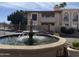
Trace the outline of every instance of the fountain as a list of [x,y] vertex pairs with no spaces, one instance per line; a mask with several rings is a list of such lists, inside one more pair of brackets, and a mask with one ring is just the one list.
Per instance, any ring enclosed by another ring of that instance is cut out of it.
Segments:
[[58,36],[47,34],[39,34],[38,32],[34,32],[32,26],[33,28],[33,23],[31,19],[30,24],[30,31],[29,31],[22,33],[22,36],[18,36],[21,34],[17,34],[2,36],[0,38],[0,53],[9,53],[8,57],[9,56],[55,56],[53,57],[58,56],[67,56],[67,54],[65,54],[64,50],[65,52],[64,48],[66,41],[65,39]]
[[[53,37],[54,40],[52,40],[52,37],[50,35],[48,36],[48,35],[45,34],[39,34],[38,31],[34,31],[32,27],[33,27],[33,22],[32,22],[32,19],[30,20],[30,28],[29,31],[23,31],[23,35],[18,37],[17,40],[24,43],[24,45],[39,45],[39,44],[43,44],[43,43],[46,44],[46,43],[52,43],[52,42],[55,42],[59,40]],[[25,36],[24,34],[27,34],[27,36]],[[48,37],[45,37],[45,36],[48,36]],[[35,34],[37,34],[35,35]],[[46,41],[46,40],[48,40]],[[51,41],[53,41],[51,42]],[[27,34],[28,33],[28,34]],[[38,34],[37,33],[38,33]],[[49,36],[50,36],[50,37]],[[39,37],[40,37],[40,38]],[[48,42],[47,42],[48,41]]]
[[34,41],[33,38],[34,32],[33,34],[32,30],[33,32],[32,27],[33,24],[31,23],[33,23],[31,19],[30,24],[30,29],[28,42],[29,45],[33,45]]

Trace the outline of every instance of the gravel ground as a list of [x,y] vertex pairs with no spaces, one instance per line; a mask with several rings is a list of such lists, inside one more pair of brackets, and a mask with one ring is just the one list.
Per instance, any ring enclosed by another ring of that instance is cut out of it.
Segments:
[[67,38],[63,37],[69,42],[72,42],[76,40],[77,41],[79,41],[79,38]]
[[72,42],[77,41],[79,42],[79,38],[72,38],[64,37],[67,41],[67,43],[69,46],[72,45]]

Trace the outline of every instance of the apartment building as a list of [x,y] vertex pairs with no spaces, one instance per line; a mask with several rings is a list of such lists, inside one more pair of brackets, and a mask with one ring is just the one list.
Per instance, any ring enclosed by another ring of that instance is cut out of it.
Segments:
[[62,12],[62,26],[64,26],[70,28],[71,27],[72,28],[79,29],[79,23],[78,25],[79,21],[79,9],[63,9]]
[[52,11],[28,11],[27,15],[28,21],[28,27],[30,24],[30,20],[34,21],[33,22],[33,27],[38,27],[40,30],[41,28],[44,29],[46,31],[60,32],[60,28],[63,26],[68,28],[72,28],[79,29],[79,23],[78,25],[79,21],[79,9],[55,9]]

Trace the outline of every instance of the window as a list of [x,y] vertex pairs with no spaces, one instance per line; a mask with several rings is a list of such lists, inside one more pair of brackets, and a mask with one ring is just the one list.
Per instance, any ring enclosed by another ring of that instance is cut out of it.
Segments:
[[55,23],[51,23],[51,24],[53,27]]
[[40,23],[43,25],[48,25],[48,23]]
[[64,21],[69,21],[69,15],[66,11],[65,13],[64,17]]
[[42,13],[42,17],[55,17],[55,13],[51,13],[47,12],[48,13]]
[[78,15],[79,14],[75,13],[73,15],[73,21],[78,21]]
[[65,26],[68,26],[70,24],[65,24]]
[[32,14],[32,20],[37,20],[37,14]]

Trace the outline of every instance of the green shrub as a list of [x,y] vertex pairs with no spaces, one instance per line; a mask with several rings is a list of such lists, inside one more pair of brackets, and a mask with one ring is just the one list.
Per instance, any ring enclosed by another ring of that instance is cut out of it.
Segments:
[[70,28],[67,30],[67,34],[73,34],[75,30],[74,28]]
[[70,28],[68,29],[65,27],[61,27],[61,33],[68,34],[72,34],[76,31],[75,30],[74,28]]
[[61,27],[61,33],[66,33],[67,30],[66,27]]
[[59,36],[59,33],[55,33],[53,34]]
[[79,32],[79,29],[76,30]]
[[72,46],[75,47],[79,47],[79,42],[78,41],[74,41],[73,43],[72,41]]

